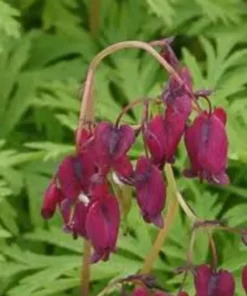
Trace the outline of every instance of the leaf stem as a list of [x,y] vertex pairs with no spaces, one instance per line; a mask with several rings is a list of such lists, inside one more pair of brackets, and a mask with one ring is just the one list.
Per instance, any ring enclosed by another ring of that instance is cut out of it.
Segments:
[[84,238],[83,256],[81,274],[81,295],[84,296],[88,296],[89,294],[89,290],[90,272],[90,261],[91,249],[91,245],[89,241],[85,239]]

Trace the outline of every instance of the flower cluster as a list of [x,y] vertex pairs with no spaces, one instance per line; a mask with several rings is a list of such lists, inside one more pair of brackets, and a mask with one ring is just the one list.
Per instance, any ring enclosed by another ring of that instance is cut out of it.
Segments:
[[[166,43],[159,57],[174,70],[170,76],[166,86],[158,98],[134,101],[125,107],[119,115],[114,123],[106,121],[96,123],[92,122],[86,122],[76,130],[76,152],[72,155],[66,156],[59,165],[45,193],[41,213],[46,220],[54,216],[57,207],[62,217],[64,230],[71,233],[74,238],[81,237],[89,241],[95,249],[90,262],[107,261],[111,252],[115,252],[121,217],[122,204],[114,188],[120,189],[124,186],[130,186],[134,189],[136,199],[142,217],[147,223],[151,223],[159,228],[163,228],[164,224],[162,212],[166,203],[166,180],[163,175],[163,169],[166,164],[173,164],[176,159],[176,154],[179,143],[184,140],[189,162],[189,167],[184,169],[183,175],[189,178],[196,177],[201,181],[205,180],[210,183],[225,185],[229,183],[229,179],[226,173],[227,163],[228,141],[226,130],[227,115],[221,107],[213,108],[209,98],[211,90],[194,90],[191,75],[189,69],[181,65],[171,47]],[[234,279],[228,271],[216,269],[206,265],[191,268],[197,296],[233,296],[235,288]],[[137,104],[143,104],[143,115],[141,121],[136,125],[121,124],[122,116]],[[132,295],[137,296],[153,295],[160,296],[172,295],[148,285],[138,283]],[[144,151],[136,160],[130,158],[129,153],[136,140],[141,134]],[[243,272],[243,286],[247,291],[247,268]],[[204,109],[200,106],[201,99],[207,100],[208,108]],[[158,113],[153,113],[152,104],[158,105]],[[177,296],[188,296],[187,292],[180,291]],[[245,242],[245,232],[241,237]]]
[[[199,95],[206,97],[204,92],[193,92],[191,75],[188,68],[181,67],[171,48],[167,45],[167,50],[162,54],[172,66],[176,67],[179,78],[171,76],[159,102],[164,105],[164,111],[149,118],[148,113],[148,108],[150,101],[143,102],[145,111],[142,122],[135,129],[129,125],[119,123],[121,115],[115,123],[104,121],[95,125],[91,123],[86,127],[77,131],[77,150],[75,154],[64,158],[58,168],[45,194],[42,210],[43,217],[47,219],[52,217],[58,205],[64,221],[64,229],[72,233],[74,237],[81,236],[91,241],[95,251],[92,261],[107,260],[110,253],[115,251],[120,219],[120,213],[118,201],[112,192],[110,183],[112,179],[123,184],[128,184],[135,189],[137,202],[144,220],[162,228],[164,223],[162,215],[166,199],[166,184],[162,173],[162,169],[166,163],[173,163],[178,145],[184,135],[185,143],[191,167],[183,172],[186,177],[198,177],[217,184],[228,184],[228,178],[226,174],[228,141],[225,127],[226,115],[223,109],[218,108],[213,111],[210,105],[209,111],[203,111],[198,104]],[[146,154],[138,158],[134,167],[127,154],[140,133],[142,133]],[[194,107],[197,114],[193,122],[188,121]]]

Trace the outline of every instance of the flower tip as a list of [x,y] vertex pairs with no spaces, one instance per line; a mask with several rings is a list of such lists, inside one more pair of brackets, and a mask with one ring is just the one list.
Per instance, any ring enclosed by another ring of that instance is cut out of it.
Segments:
[[155,217],[150,219],[153,224],[159,228],[163,228],[164,226],[164,220],[161,214]]
[[42,208],[41,211],[41,216],[45,219],[47,220],[52,218],[55,212],[55,210],[53,210],[46,208]]

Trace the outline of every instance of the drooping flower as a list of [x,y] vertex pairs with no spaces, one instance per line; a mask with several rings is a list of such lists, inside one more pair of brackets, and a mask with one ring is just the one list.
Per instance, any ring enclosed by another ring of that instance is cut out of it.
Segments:
[[108,173],[109,169],[113,164],[115,162],[120,158],[125,155],[131,147],[135,140],[135,135],[134,131],[130,126],[126,125],[122,125],[119,127],[114,126],[111,122],[101,122],[96,128],[95,132],[94,151],[97,164],[103,173]]
[[166,110],[164,116],[157,115],[144,127],[144,137],[148,148],[152,156],[155,165],[162,167],[165,162],[173,163],[176,150],[185,130],[187,120],[191,112],[192,101],[188,91],[192,90],[191,79],[189,72],[185,67],[180,72],[181,77],[189,90],[185,89],[184,84],[180,85],[174,77],[169,80],[168,85],[163,95],[163,100],[166,105]]
[[108,260],[110,252],[115,252],[117,238],[120,221],[120,213],[118,203],[116,199],[112,195],[108,195],[101,198],[95,199],[92,203],[88,210],[85,227],[88,238],[91,241],[95,251],[92,258],[92,262],[96,262],[101,259],[104,261]]
[[247,265],[245,265],[242,271],[242,284],[246,294],[247,294]]
[[144,157],[140,157],[137,162],[135,174],[135,185],[137,197],[137,201],[142,213],[144,220],[149,223],[151,222],[155,224],[156,226],[161,227],[163,226],[163,222],[162,211],[165,205],[166,195],[166,186],[162,174],[156,166],[152,164],[151,160]]
[[186,129],[185,134],[185,143],[191,165],[190,169],[185,170],[184,174],[188,177],[193,177],[197,176],[201,179],[205,179],[212,183],[221,184],[228,184],[229,180],[227,175],[225,172],[227,165],[227,161],[228,141],[225,127],[226,119],[226,115],[223,109],[218,108],[211,114],[204,112],[197,117],[191,126]]
[[196,292],[196,296],[234,296],[235,286],[234,278],[233,277],[231,273],[225,270],[213,271],[212,268],[206,265],[199,265],[195,270],[194,280]]
[[44,219],[50,219],[54,215],[56,208],[57,205],[62,201],[63,197],[63,195],[61,191],[56,185],[52,180],[45,193],[41,210],[41,215],[42,215]]

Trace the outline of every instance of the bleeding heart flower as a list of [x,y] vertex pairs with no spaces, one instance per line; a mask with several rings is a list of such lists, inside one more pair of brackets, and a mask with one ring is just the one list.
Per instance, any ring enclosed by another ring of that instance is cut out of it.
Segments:
[[97,164],[103,173],[107,173],[114,162],[118,160],[118,159],[126,154],[131,147],[135,140],[135,135],[134,131],[130,126],[126,125],[122,125],[119,127],[114,126],[111,122],[102,122],[96,127],[95,134],[94,151]]
[[247,265],[245,266],[244,267],[242,271],[242,284],[246,294],[247,294]]
[[201,265],[196,268],[194,278],[195,287],[196,291],[196,296],[234,296],[235,286],[234,278],[230,272],[224,270],[220,270],[216,272],[212,270],[209,266],[205,265]]
[[193,177],[197,176],[201,179],[205,179],[212,183],[221,184],[228,184],[229,180],[227,175],[225,172],[227,165],[227,161],[228,141],[225,127],[226,119],[226,115],[223,109],[218,108],[211,114],[204,112],[197,117],[192,125],[185,130],[185,143],[191,165],[190,169],[185,170],[184,174],[188,177]]
[[101,259],[104,261],[108,260],[110,252],[115,252],[116,243],[120,221],[120,213],[118,203],[116,199],[112,195],[107,195],[95,200],[89,208],[86,218],[86,229],[87,235],[92,244],[94,248],[95,252],[92,258],[92,262],[95,263]]
[[56,208],[56,207],[62,200],[64,198],[62,193],[60,189],[58,188],[54,182],[51,182],[51,183],[48,187],[44,195],[43,206],[42,204],[41,215],[42,215],[44,219],[50,219],[54,215]]
[[140,157],[137,162],[135,174],[135,186],[137,194],[137,201],[142,213],[144,220],[149,223],[151,222],[159,227],[163,227],[163,222],[162,211],[165,205],[166,195],[166,186],[162,174],[155,165],[153,165],[150,159],[144,157]]

